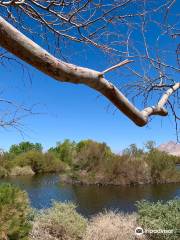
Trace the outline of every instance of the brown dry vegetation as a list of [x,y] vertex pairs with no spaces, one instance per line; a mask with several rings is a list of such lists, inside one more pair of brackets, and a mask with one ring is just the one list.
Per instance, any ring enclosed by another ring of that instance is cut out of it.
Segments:
[[135,144],[131,144],[129,148],[125,149],[121,155],[113,153],[106,143],[99,143],[92,140],[84,140],[77,143],[66,139],[63,143],[57,143],[57,147],[50,148],[47,152],[43,152],[42,149],[41,144],[35,143],[23,142],[17,145],[12,146],[9,151],[0,155],[0,177],[4,177],[8,175],[26,175],[34,173],[48,173],[57,172],[63,174],[61,177],[61,181],[73,183],[92,184],[100,184],[104,185],[108,184],[117,185],[128,185],[154,183],[161,183],[180,182],[180,171],[176,171],[176,162],[178,162],[179,157],[172,156],[155,148],[152,141],[146,142],[146,150],[138,148]]
[[[130,214],[116,213],[111,211],[103,214],[101,213],[93,218],[91,220],[88,226],[85,234],[83,240],[133,240],[137,239],[135,235],[135,229],[137,226],[137,218],[136,214],[134,214],[128,215]],[[147,239],[144,237],[140,239]]]
[[76,207],[75,205],[71,203],[67,204],[63,203],[54,203],[52,208],[46,210],[37,216],[34,221],[32,231],[30,235],[31,239],[42,240],[78,240],[82,239],[82,237],[85,231],[87,224],[87,220],[81,216],[81,215],[76,212]]
[[98,184],[105,185],[109,184],[116,185],[123,185],[157,183],[161,183],[180,182],[180,172],[176,170],[176,162],[178,157],[172,156],[164,152],[161,152],[153,146],[152,142],[148,142],[146,145],[148,146],[147,152],[141,149],[138,149],[136,145],[132,144],[129,148],[125,149],[121,155],[119,155],[112,153],[110,148],[104,143],[98,143],[91,140],[82,141],[76,145],[76,154],[72,160],[71,169],[66,175],[61,176],[61,181],[73,183],[90,184]]
[[[38,240],[101,240],[133,240],[138,239],[135,233],[135,229],[137,226],[137,214],[130,214],[116,213],[111,211],[109,212],[101,213],[90,220],[89,223],[82,217],[75,212],[75,207],[71,204],[62,204],[56,203],[56,206],[49,210],[48,213],[43,213],[36,218],[33,224],[33,229],[30,235],[31,240],[35,239]],[[139,239],[146,240],[145,235]]]
[[11,169],[10,175],[13,176],[21,176],[25,175],[23,176],[29,175],[33,175],[35,174],[31,168],[30,166],[18,167],[20,166],[15,166],[15,167]]
[[[76,210],[76,206],[72,203],[68,203],[54,202],[51,208],[42,211],[33,211],[30,208],[29,201],[26,193],[15,187],[9,184],[0,184],[0,239],[3,240],[139,240],[137,239],[146,240],[179,240],[178,230],[180,225],[179,211],[180,207],[180,200],[176,199],[169,201],[165,203],[161,202],[153,203],[145,201],[137,202],[137,213],[127,214],[109,211],[109,212],[100,213],[88,220],[79,214]],[[137,226],[147,229],[172,230],[171,234],[146,233],[140,236],[140,239],[135,232]]]

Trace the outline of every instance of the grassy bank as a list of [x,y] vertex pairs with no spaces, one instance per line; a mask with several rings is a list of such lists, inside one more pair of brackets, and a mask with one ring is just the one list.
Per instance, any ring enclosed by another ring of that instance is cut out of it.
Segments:
[[[66,203],[54,202],[51,208],[40,211],[34,210],[30,208],[29,201],[26,193],[11,185],[7,184],[2,184],[0,187],[0,239],[3,240],[66,240],[133,240],[137,239],[152,240],[178,240],[179,236],[177,230],[180,229],[180,200],[173,200],[166,203],[153,203],[142,201],[137,203],[137,213],[131,214],[127,214],[109,211],[109,212],[100,213],[90,219],[87,219],[80,215],[76,210],[76,206],[72,203]],[[139,237],[135,234],[135,230],[137,227],[141,227],[145,230],[156,230],[153,234],[152,231],[143,234]],[[157,230],[168,230],[171,233],[157,233]]]
[[73,183],[92,184],[100,184],[104,185],[109,184],[118,185],[156,183],[163,183],[180,182],[180,171],[176,171],[176,163],[180,161],[179,158],[157,150],[154,143],[150,141],[145,144],[144,149],[140,149],[134,144],[132,144],[119,155],[113,153],[109,147],[104,143],[100,143],[90,140],[81,141],[77,143],[66,139],[64,142],[60,143],[46,151],[43,151],[41,144],[37,143],[35,144],[27,142],[23,142],[17,145],[12,145],[8,152],[2,152],[0,156],[0,177],[4,177],[10,175],[30,175],[42,173],[52,173],[56,172],[61,174],[61,181]]

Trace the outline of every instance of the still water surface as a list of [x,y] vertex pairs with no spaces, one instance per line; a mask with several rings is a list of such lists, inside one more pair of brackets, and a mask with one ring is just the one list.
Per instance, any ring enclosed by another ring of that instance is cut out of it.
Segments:
[[63,202],[68,201],[72,201],[78,205],[78,211],[84,215],[87,216],[93,215],[106,209],[118,210],[128,212],[136,211],[135,202],[142,199],[146,199],[152,201],[156,201],[161,200],[166,201],[172,199],[176,197],[180,198],[180,183],[176,184],[149,185],[133,186],[87,186],[64,184],[61,183],[58,175],[36,175],[38,176],[15,177],[7,178],[0,181],[13,183],[17,185],[22,189],[27,191],[31,202],[32,206],[39,209],[44,208],[50,207],[52,203],[52,200],[62,201]]

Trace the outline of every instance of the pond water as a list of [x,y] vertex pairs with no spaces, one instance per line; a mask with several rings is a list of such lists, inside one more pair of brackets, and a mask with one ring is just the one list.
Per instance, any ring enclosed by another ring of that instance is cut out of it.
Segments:
[[166,201],[172,199],[176,197],[180,198],[180,183],[176,184],[147,185],[133,186],[86,186],[78,185],[62,184],[58,175],[35,175],[37,176],[15,177],[7,178],[0,181],[1,182],[7,182],[14,183],[22,189],[27,191],[31,202],[32,206],[39,209],[46,208],[51,206],[53,200],[61,201],[63,202],[68,201],[72,201],[78,205],[78,212],[88,217],[92,215],[102,211],[106,209],[118,210],[126,212],[131,212],[136,211],[135,202],[142,199],[146,199],[151,201],[155,201],[161,200]]
[[180,164],[176,164],[176,170],[179,170],[180,172]]

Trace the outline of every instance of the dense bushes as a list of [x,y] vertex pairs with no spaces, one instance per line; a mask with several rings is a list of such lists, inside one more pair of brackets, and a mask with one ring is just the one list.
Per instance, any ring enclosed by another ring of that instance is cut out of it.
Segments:
[[[179,229],[180,219],[180,200],[173,200],[163,204],[159,202],[157,203],[152,203],[144,201],[138,203],[138,213],[127,214],[109,211],[111,212],[100,213],[96,216],[94,216],[88,221],[76,212],[74,204],[55,203],[53,207],[40,213],[35,219],[31,235],[31,239],[42,240],[92,240],[132,240],[136,239],[147,240],[178,240],[179,236],[176,231]],[[137,226],[141,227],[145,230],[169,230],[173,232],[169,234],[147,234],[145,233],[139,237],[134,233]]]
[[110,161],[113,155],[109,147],[104,143],[98,143],[94,141],[90,140],[85,140],[79,142],[76,147],[76,155],[74,161],[74,168],[76,169],[90,171],[97,167],[99,168],[103,166],[109,159]]
[[[109,211],[111,212],[100,213],[88,220],[76,212],[76,206],[72,203],[62,203],[54,202],[51,208],[41,211],[35,211],[30,209],[27,194],[18,188],[8,184],[0,184],[0,239],[3,240],[45,240],[116,240],[130,240],[139,239],[135,234],[135,230],[137,226],[142,227],[145,233],[141,236],[141,240],[179,240],[178,230],[180,229],[180,200],[176,199],[165,203],[160,202],[152,203],[145,201],[138,202],[137,205],[138,212],[135,214],[126,214]],[[152,230],[169,230],[169,233],[152,233]],[[151,230],[151,232],[147,233],[147,230]]]
[[180,200],[176,199],[178,200],[173,200],[166,203],[159,202],[155,203],[151,203],[146,201],[142,201],[137,203],[138,213],[138,220],[139,224],[144,228],[142,229],[153,230],[173,230],[171,231],[173,232],[164,234],[160,233],[148,233],[147,235],[150,239],[165,240],[178,240],[180,237],[180,231],[178,235],[178,232],[180,228]]
[[9,184],[1,184],[0,187],[0,239],[17,240],[23,240],[28,239],[28,235],[31,227],[28,221],[28,219],[30,212],[29,202],[27,196],[27,194],[16,187],[13,186]]
[[146,161],[142,158],[134,158],[128,157],[128,158],[124,155],[122,156],[116,157],[112,159],[112,165],[106,166],[105,164],[105,170],[104,168],[105,173],[108,173],[108,177],[112,182],[112,183],[116,182],[120,182],[122,184],[141,184],[150,183],[151,179],[150,168]]
[[158,183],[166,182],[168,180],[173,182],[173,180],[175,181],[179,179],[180,181],[180,173],[176,172],[176,157],[166,154],[168,153],[158,151],[157,149],[153,149],[147,154],[146,159],[146,160],[149,165],[151,170],[151,174],[153,182]]
[[42,153],[37,151],[31,150],[32,151],[27,151],[29,152],[22,153],[18,155],[14,158],[14,165],[17,166],[23,167],[26,166],[31,166],[32,170],[36,173],[40,173],[42,168],[43,168],[43,155]]
[[31,168],[30,166],[18,167],[20,166],[15,166],[15,167],[11,169],[10,175],[13,176],[27,176],[34,175],[35,173]]
[[49,152],[44,154],[44,163],[43,165],[42,172],[48,173],[53,172],[57,172],[59,173],[64,172],[68,169],[68,165],[60,159],[56,157],[53,153],[52,153]]
[[64,143],[58,142],[55,148],[52,147],[47,151],[53,154],[59,159],[69,165],[71,165],[74,159],[76,152],[76,143],[73,141],[71,141],[67,139],[62,142]]
[[64,163],[54,155],[51,153],[47,153],[43,154],[43,153],[36,151],[32,150],[18,155],[14,158],[14,164],[17,166],[23,167],[26,166],[31,166],[32,170],[37,174],[38,173],[59,172],[64,171],[66,166],[65,163]]
[[[108,146],[104,143],[100,143],[90,140],[84,140],[77,143],[66,139],[64,142],[58,142],[56,146],[51,148],[46,152],[42,152],[42,146],[38,143],[34,144],[29,142],[23,142],[17,145],[13,145],[8,152],[0,154],[0,177],[4,177],[12,173],[25,174],[34,172],[35,174],[42,173],[50,173],[55,172],[67,174],[68,178],[66,176],[64,179],[69,179],[70,182],[79,182],[92,184],[96,183],[101,184],[136,184],[155,183],[180,182],[180,173],[176,169],[175,164],[179,161],[178,158],[167,154],[167,153],[158,151],[155,147],[155,143],[152,141],[148,141],[145,145],[146,151],[138,148],[135,144],[131,144],[128,148],[123,151],[121,155],[114,154]],[[26,170],[30,167],[30,171],[26,171],[23,173],[23,169]]]
[[66,164],[59,159],[52,153],[43,153],[39,151],[35,150],[29,150],[31,151],[24,152],[16,155],[8,153],[6,153],[0,156],[0,177],[4,177],[8,175],[30,175],[28,174],[29,172],[31,176],[34,171],[35,174],[42,173],[48,173],[57,172],[59,173],[64,172],[67,168],[67,164]]
[[33,226],[32,234],[31,235],[32,239],[41,240],[55,240],[59,239],[66,240],[81,240],[86,229],[87,224],[87,220],[76,212],[76,207],[74,204],[70,203],[60,203],[54,202],[52,208],[46,210],[39,214],[35,219]]
[[175,164],[175,157],[159,151],[154,147],[154,143],[150,140],[146,145],[146,149],[149,151],[143,151],[142,149],[138,149],[135,144],[131,144],[130,147],[124,150],[122,155],[118,155],[111,152],[110,148],[104,143],[98,143],[91,140],[88,140],[79,142],[76,146],[76,154],[74,154],[74,158],[71,162],[71,171],[68,175],[68,178],[63,176],[66,182],[79,182],[87,184],[113,184],[117,185],[134,184],[157,183],[176,182],[180,182],[180,172],[176,171]]
[[[136,220],[136,214],[134,214],[128,215],[130,214],[117,213],[110,211],[111,212],[101,213],[91,219],[89,223],[85,234],[84,235],[83,240],[134,240],[135,238],[135,229],[137,225]],[[146,238],[141,238],[141,240],[145,239]]]

